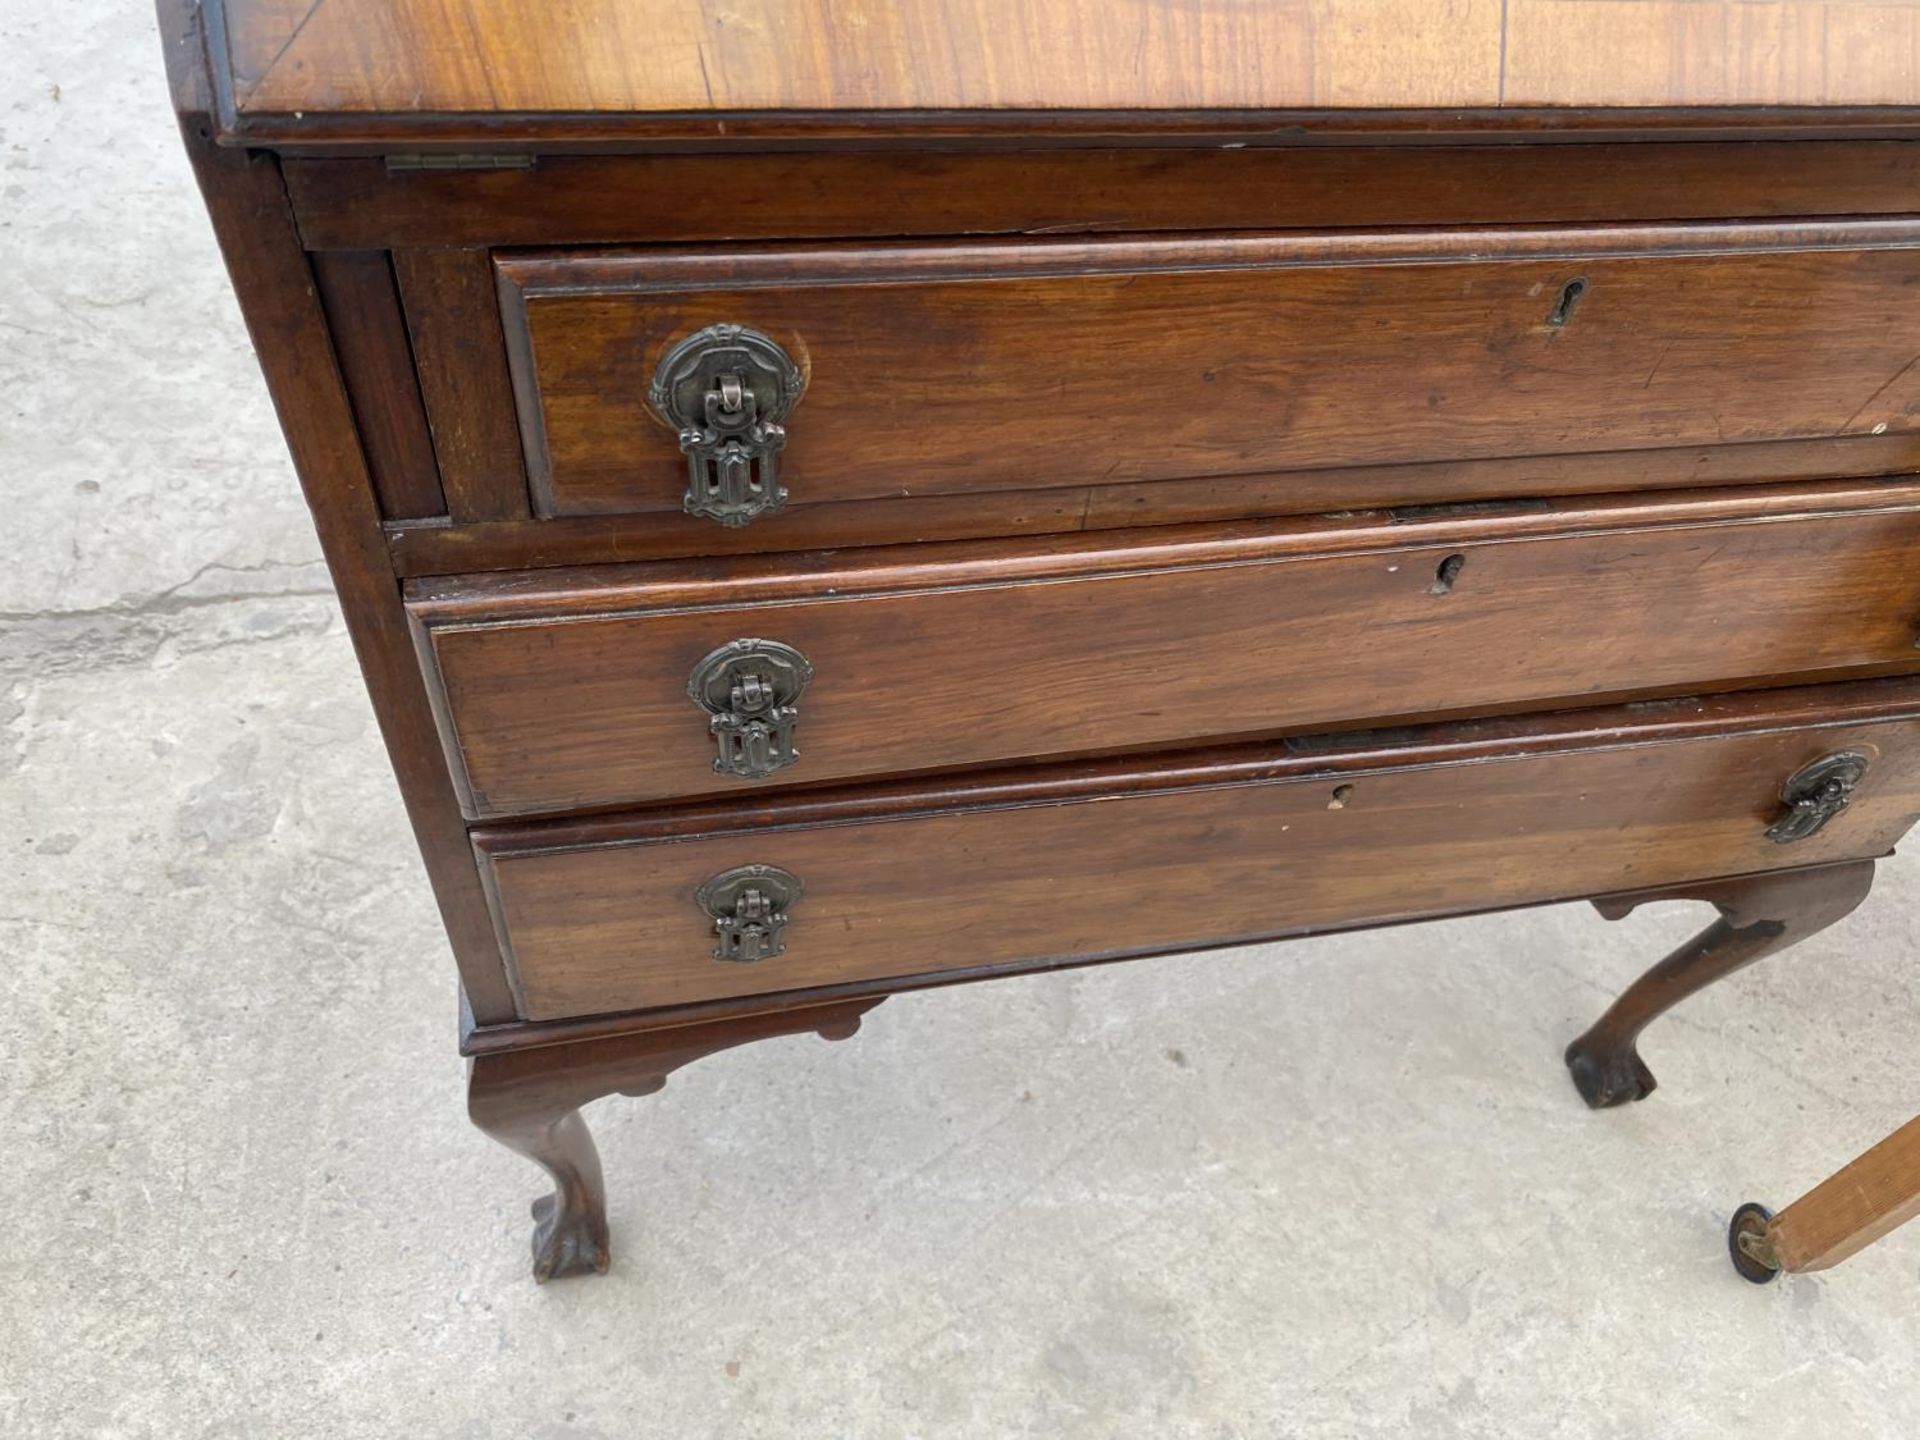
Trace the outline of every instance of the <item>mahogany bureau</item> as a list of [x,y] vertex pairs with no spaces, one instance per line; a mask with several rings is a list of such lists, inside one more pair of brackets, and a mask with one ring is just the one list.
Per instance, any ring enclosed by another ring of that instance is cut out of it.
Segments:
[[1898,4],[1142,0],[584,1],[556,10],[528,0],[167,0],[161,11],[183,131],[316,520],[460,970],[473,1121],[550,1173],[532,1242],[538,1279],[607,1267],[603,1177],[578,1107],[744,1041],[802,1031],[842,1038],[887,994],[1068,965],[1588,897],[1612,916],[1653,895],[1710,901],[1721,921],[1650,973],[1566,1052],[1579,1093],[1599,1108],[1653,1089],[1634,1037],[1684,995],[1847,914],[1920,805],[1920,9]]

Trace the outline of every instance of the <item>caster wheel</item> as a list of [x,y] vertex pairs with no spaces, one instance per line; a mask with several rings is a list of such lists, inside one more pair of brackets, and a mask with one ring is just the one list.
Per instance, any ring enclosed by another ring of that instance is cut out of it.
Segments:
[[1745,1279],[1754,1284],[1765,1284],[1774,1280],[1781,1272],[1777,1266],[1757,1257],[1749,1247],[1759,1250],[1771,1259],[1771,1252],[1764,1239],[1767,1225],[1772,1220],[1772,1212],[1759,1203],[1749,1202],[1740,1206],[1733,1215],[1728,1229],[1728,1250],[1734,1268]]

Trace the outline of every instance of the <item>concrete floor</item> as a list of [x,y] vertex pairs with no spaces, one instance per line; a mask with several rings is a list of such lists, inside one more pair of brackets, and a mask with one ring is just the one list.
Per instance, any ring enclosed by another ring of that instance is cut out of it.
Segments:
[[1624,982],[1701,918],[1671,906],[1611,927],[1577,906],[929,994],[890,1002],[849,1045],[785,1040],[703,1062],[655,1098],[594,1107],[613,1197],[617,1260],[605,1279],[535,1288],[524,1273],[533,1170],[465,1125],[451,967],[307,521],[168,117],[150,19],[137,1],[51,6],[0,4],[0,763],[0,1214],[0,1436],[994,1437],[1910,1436],[1920,1431],[1920,1231],[1904,1232],[1837,1271],[1757,1290],[1735,1279],[1721,1249],[1725,1214],[1747,1197],[1783,1202],[1915,1110],[1920,865],[1898,859],[1863,912],[1834,932],[1691,1003],[1649,1036],[1661,1093],[1627,1112],[1588,1115],[1561,1071],[1557,1051]]

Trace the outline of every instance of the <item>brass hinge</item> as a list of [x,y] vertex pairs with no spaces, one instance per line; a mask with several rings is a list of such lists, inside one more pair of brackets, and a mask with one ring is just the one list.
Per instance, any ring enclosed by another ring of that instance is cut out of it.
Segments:
[[527,170],[534,167],[536,157],[530,154],[431,153],[387,155],[385,162],[388,172],[435,171]]

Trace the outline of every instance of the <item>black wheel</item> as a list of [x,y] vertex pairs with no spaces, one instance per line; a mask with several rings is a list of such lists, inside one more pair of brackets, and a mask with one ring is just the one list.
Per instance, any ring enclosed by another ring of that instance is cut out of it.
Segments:
[[1781,1273],[1777,1267],[1762,1262],[1744,1249],[1741,1243],[1743,1236],[1763,1237],[1773,1213],[1761,1204],[1749,1202],[1742,1205],[1734,1212],[1728,1230],[1728,1250],[1734,1268],[1745,1279],[1755,1284],[1765,1284],[1772,1281]]

